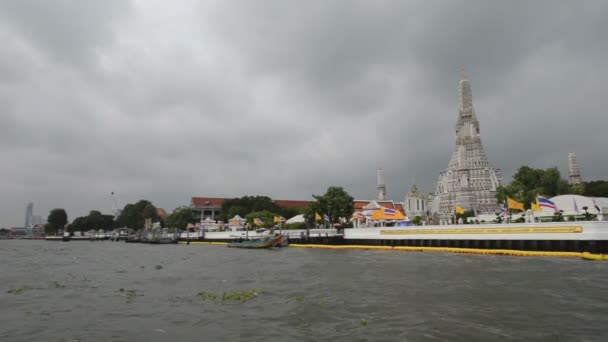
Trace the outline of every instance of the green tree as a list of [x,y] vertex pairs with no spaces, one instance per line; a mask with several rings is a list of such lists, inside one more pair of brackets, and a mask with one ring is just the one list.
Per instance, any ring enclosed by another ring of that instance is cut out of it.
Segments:
[[134,204],[127,204],[124,208],[117,220],[117,227],[127,227],[138,230],[143,228],[144,224],[146,218],[150,218],[154,221],[157,217],[155,208],[150,201],[145,200],[141,200]]
[[170,214],[166,217],[165,222],[169,228],[177,228],[180,230],[185,230],[190,223],[196,223],[200,218],[199,212],[187,206],[182,206],[177,208]]
[[244,217],[253,212],[258,212],[267,211],[277,213],[281,213],[281,209],[269,196],[242,196],[244,197],[225,200],[222,206],[222,213],[220,216],[221,220],[225,221],[237,215]]
[[559,171],[556,167],[545,169],[536,169],[526,166],[522,166],[515,174],[510,184],[497,188],[497,201],[504,202],[507,196],[515,200],[524,203],[525,208],[530,208],[530,204],[535,200],[538,194],[550,197],[568,193],[571,190],[566,181],[561,178]]
[[598,180],[599,181],[594,181],[586,182],[584,185],[584,196],[593,197],[608,197],[608,181]]
[[412,219],[412,223],[418,226],[422,225],[422,222],[423,220],[421,216],[416,216]]
[[111,230],[114,226],[114,219],[112,215],[104,215],[100,212],[96,210],[91,210],[88,216],[77,217],[68,227],[68,231],[72,232],[79,231],[83,232],[91,230]]
[[348,220],[352,217],[354,210],[354,199],[342,187],[330,186],[327,190],[325,194],[321,196],[317,195],[313,195],[316,201],[311,202],[306,214],[307,222],[314,222],[316,213],[322,216],[325,214],[329,215],[331,223],[339,223],[341,218]]
[[51,210],[47,219],[47,226],[45,226],[45,231],[56,234],[60,231],[63,230],[68,221],[67,213],[64,209],[60,208],[55,209]]
[[[246,215],[245,218],[247,223],[251,227],[269,228],[275,225],[274,221],[274,217],[279,215],[275,213],[268,211],[260,211],[258,212],[253,212]],[[260,225],[253,225],[255,218],[259,218],[263,223]]]

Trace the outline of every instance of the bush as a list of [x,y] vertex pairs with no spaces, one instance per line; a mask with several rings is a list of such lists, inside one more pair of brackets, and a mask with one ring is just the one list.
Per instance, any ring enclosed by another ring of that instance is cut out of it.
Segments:
[[287,224],[283,225],[282,229],[289,230],[295,230],[302,229],[306,229],[307,227],[306,223],[294,223],[290,224]]

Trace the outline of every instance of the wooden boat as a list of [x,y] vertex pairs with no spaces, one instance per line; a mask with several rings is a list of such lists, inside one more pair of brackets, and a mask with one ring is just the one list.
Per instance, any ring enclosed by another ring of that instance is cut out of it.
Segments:
[[247,240],[229,243],[227,246],[229,247],[236,248],[260,249],[265,248],[270,248],[281,245],[283,240],[283,235],[278,235],[274,237],[266,237],[262,239],[256,240]]

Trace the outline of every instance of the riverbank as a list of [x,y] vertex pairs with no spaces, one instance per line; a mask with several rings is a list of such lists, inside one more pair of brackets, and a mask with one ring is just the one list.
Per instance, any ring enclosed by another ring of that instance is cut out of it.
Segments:
[[[471,254],[509,256],[532,257],[549,257],[572,258],[578,258],[587,260],[608,261],[608,255],[602,254],[596,254],[585,252],[557,252],[535,251],[495,249],[454,248],[432,247],[388,246],[352,245],[332,245],[310,244],[290,244],[289,247],[298,248],[338,250],[368,250],[383,251],[406,252],[420,252],[443,253]],[[192,241],[189,243],[185,241],[180,241],[179,244],[225,246],[229,243],[223,242]]]

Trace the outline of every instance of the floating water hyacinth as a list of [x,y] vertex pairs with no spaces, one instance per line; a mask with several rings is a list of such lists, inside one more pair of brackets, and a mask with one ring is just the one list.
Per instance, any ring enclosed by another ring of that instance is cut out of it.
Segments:
[[255,290],[247,290],[249,291],[237,292],[225,292],[222,297],[223,302],[224,301],[244,301],[242,302],[248,301],[257,297],[259,293],[259,291]]
[[196,295],[203,300],[215,300],[217,299],[217,295],[205,292],[200,292]]
[[[234,292],[224,292],[221,296],[221,301],[240,301],[245,302],[253,299],[258,297],[260,292],[259,290],[246,290],[248,291]],[[220,296],[210,293],[202,291],[197,294],[196,296],[203,300],[209,300],[213,301],[220,298]]]
[[16,294],[14,295],[19,294],[23,292],[28,288],[24,286],[24,287],[15,288],[11,289],[8,290],[7,293]]

